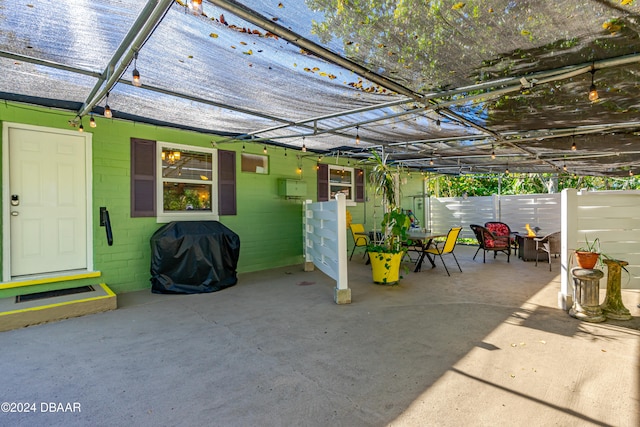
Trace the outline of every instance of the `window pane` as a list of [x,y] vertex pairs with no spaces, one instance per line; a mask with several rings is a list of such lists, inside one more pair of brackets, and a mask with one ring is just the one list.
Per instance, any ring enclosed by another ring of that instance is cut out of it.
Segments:
[[194,184],[171,182],[163,182],[163,200],[165,212],[174,211],[211,211],[211,198],[212,186],[208,184]]
[[330,168],[330,183],[337,183],[352,184],[352,174],[351,170],[336,169]]
[[251,172],[264,174],[268,173],[268,156],[249,154],[243,153],[241,156],[241,170],[244,172]]
[[175,149],[163,148],[162,155],[162,174],[163,178],[189,179],[194,180],[211,181],[212,177],[212,153],[195,152]]
[[343,193],[345,196],[346,200],[350,200],[352,199],[351,192],[351,186],[331,185],[330,188],[330,197],[332,201],[335,197],[335,195],[339,193]]

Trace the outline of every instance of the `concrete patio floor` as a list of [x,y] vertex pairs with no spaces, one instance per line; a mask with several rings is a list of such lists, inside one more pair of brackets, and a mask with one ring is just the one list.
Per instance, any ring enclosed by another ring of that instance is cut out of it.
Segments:
[[[553,262],[553,273],[546,266],[499,255],[483,264],[481,254],[472,262],[475,247],[458,246],[455,250],[463,270],[460,274],[451,258],[446,258],[452,277],[448,277],[438,259],[436,268],[406,273],[399,286],[372,285],[370,268],[357,253],[348,266],[353,303],[339,306],[333,302],[334,283],[321,272],[303,272],[302,265],[240,275],[238,285],[209,295],[158,295],[145,291],[118,295],[118,310],[0,333],[1,402],[28,403],[35,413],[4,413],[0,413],[0,425],[23,426],[197,426],[495,426],[502,425],[575,426],[595,425],[640,426],[640,291],[623,291],[623,299],[634,319],[591,324],[576,320],[557,307],[559,260]],[[601,282],[602,301],[606,284]]]

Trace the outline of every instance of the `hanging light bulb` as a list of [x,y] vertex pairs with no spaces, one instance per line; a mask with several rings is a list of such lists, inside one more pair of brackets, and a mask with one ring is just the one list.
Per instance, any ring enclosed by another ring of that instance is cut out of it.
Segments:
[[109,92],[107,92],[106,95],[106,99],[104,111],[104,117],[108,118],[112,118],[112,112],[108,104],[109,94]]
[[359,127],[360,126],[356,126],[356,134],[355,143],[356,145],[360,144]]
[[90,117],[90,127],[92,128],[96,128],[97,126],[97,124],[94,117],[93,118],[93,114],[91,114]]
[[508,175],[509,175],[509,170],[508,163],[505,170],[505,174]]
[[493,147],[493,144],[492,146],[491,159],[494,160],[495,160],[496,156],[495,151]]
[[434,162],[433,158],[431,158],[429,164],[432,165],[434,164]]
[[243,152],[245,152],[245,145],[243,142],[242,151]]
[[576,142],[575,144],[575,140],[574,138],[571,146],[571,150],[574,151],[578,150],[577,149]]
[[565,171],[566,173],[567,169],[566,161],[563,165],[563,171]]
[[592,65],[591,73],[592,75],[591,84],[588,97],[591,102],[596,102],[599,98],[596,87],[594,82],[594,78],[595,70]]
[[137,50],[134,54],[134,68],[132,74],[132,84],[136,87],[141,87],[142,85],[139,72],[137,69],[137,64],[138,52]]
[[632,170],[630,168],[629,172],[629,176],[632,177],[634,175]]
[[202,15],[203,11],[202,6],[202,0],[191,0],[189,4],[189,7],[194,15]]
[[305,138],[303,135],[302,141],[303,141],[301,150],[302,152],[306,152],[307,150],[305,143]]
[[80,118],[80,124],[78,130],[80,132],[84,132],[84,128],[82,122],[82,118]]
[[263,148],[263,153],[266,154],[267,154],[267,147],[265,144]]
[[436,121],[436,128],[437,130],[441,130],[441,122],[439,118]]

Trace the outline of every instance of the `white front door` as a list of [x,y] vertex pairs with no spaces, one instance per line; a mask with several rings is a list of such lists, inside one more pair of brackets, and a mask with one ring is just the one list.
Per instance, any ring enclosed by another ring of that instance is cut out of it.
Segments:
[[87,227],[87,205],[86,152],[88,144],[85,135],[77,132],[59,131],[48,129],[9,127],[8,133],[9,187],[4,199],[8,207],[10,226],[10,277],[83,269],[87,269],[88,238]]

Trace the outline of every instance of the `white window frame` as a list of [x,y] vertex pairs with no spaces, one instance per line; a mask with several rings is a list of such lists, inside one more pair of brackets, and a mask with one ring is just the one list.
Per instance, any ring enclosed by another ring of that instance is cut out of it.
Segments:
[[[340,166],[328,165],[328,194],[331,201],[331,186],[336,185],[350,188],[350,198],[345,198],[345,200],[349,206],[355,206],[355,193],[356,189],[355,176],[355,168],[349,167]],[[351,175],[351,184],[335,183],[331,183],[331,174],[332,170],[339,170],[350,171]]]
[[[218,184],[217,153],[216,149],[157,141],[156,146],[156,217],[157,223],[167,223],[173,221],[184,221],[219,220],[218,205]],[[206,181],[187,179],[164,178],[162,172],[162,150],[187,151],[211,154],[212,158],[212,162],[211,181]],[[180,212],[176,211],[164,212],[164,183],[167,182],[179,182],[211,185],[211,211],[188,211]]]

